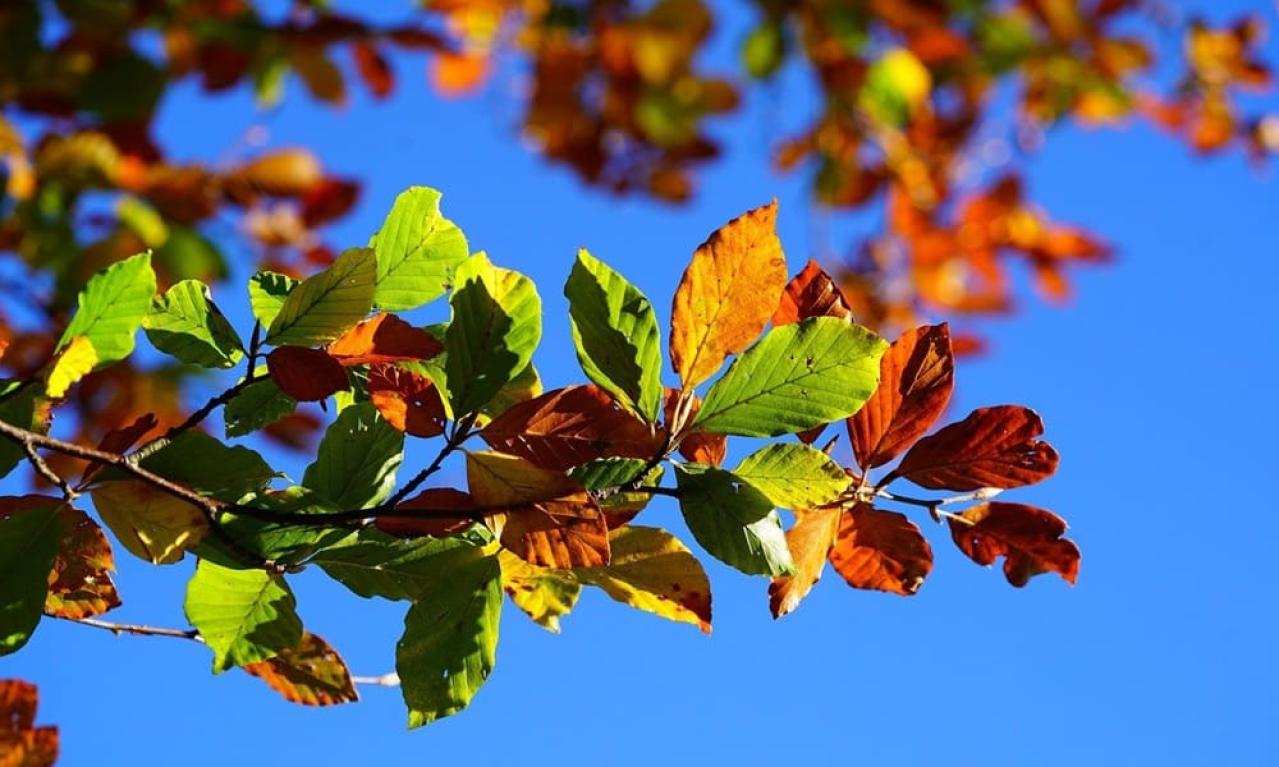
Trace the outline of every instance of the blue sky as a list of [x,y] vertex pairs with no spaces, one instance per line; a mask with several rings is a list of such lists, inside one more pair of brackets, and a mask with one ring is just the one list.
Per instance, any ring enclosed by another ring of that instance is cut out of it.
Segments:
[[[706,559],[714,590],[715,633],[708,637],[588,593],[556,637],[508,606],[503,615],[497,670],[466,713],[409,733],[397,690],[366,688],[361,704],[323,710],[294,708],[239,671],[211,677],[209,651],[188,642],[113,636],[54,620],[44,623],[27,649],[0,662],[0,675],[27,678],[41,685],[41,720],[61,727],[65,764],[401,763],[678,764],[730,760],[741,763],[1270,764],[1279,759],[1275,597],[1268,582],[1279,517],[1265,479],[1272,467],[1279,323],[1274,318],[1279,199],[1272,173],[1258,173],[1238,156],[1203,161],[1143,124],[1116,130],[1058,130],[1028,168],[1031,195],[1056,217],[1104,233],[1118,248],[1115,263],[1077,274],[1078,298],[1063,309],[1026,301],[1016,319],[985,324],[994,352],[959,364],[954,416],[981,405],[1016,402],[1037,408],[1064,460],[1056,477],[1014,495],[1066,516],[1085,556],[1075,589],[1045,575],[1020,591],[955,552],[944,529],[921,520],[938,558],[923,591],[909,599],[848,589],[830,573],[798,612],[776,623],[767,614],[766,585]],[[806,260],[819,231],[801,179],[775,177],[762,161],[780,104],[805,106],[804,92],[757,91],[740,114],[716,125],[727,156],[703,174],[697,200],[683,208],[601,196],[522,149],[514,137],[518,113],[500,93],[443,104],[423,88],[423,63],[397,60],[400,88],[392,101],[376,105],[358,91],[350,108],[337,115],[294,97],[278,112],[263,116],[243,93],[211,100],[187,88],[166,102],[159,130],[178,156],[223,158],[251,124],[267,127],[270,147],[306,143],[337,170],[366,180],[360,208],[334,235],[338,244],[364,243],[400,189],[416,183],[443,189],[445,213],[499,263],[533,276],[544,300],[546,336],[535,360],[551,387],[579,381],[561,290],[577,248],[585,245],[643,288],[663,314],[691,250],[726,219],[776,196],[781,202],[780,230],[793,272]],[[306,625],[334,643],[360,675],[390,671],[404,607],[360,599],[313,572],[294,579]],[[147,566],[120,551],[121,620],[178,626],[189,562],[165,569]],[[657,498],[644,519],[688,538],[673,501]],[[214,298],[242,323],[246,314],[242,281],[217,288]],[[712,58],[724,64],[744,25],[737,3]],[[1198,3],[1219,19],[1253,6],[1279,27],[1269,3]],[[272,452],[277,467],[298,478],[306,459]],[[429,448],[417,447],[405,465],[421,466]],[[439,318],[439,306],[412,315],[422,321]],[[464,481],[452,465],[440,483]],[[867,217],[840,229],[874,225]]]

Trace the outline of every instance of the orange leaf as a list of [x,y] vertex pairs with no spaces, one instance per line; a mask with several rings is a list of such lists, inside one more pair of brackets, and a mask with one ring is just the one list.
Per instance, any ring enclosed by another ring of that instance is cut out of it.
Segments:
[[306,632],[296,647],[283,650],[276,656],[267,660],[245,665],[241,667],[251,675],[261,678],[267,685],[291,702],[309,706],[325,706],[358,701],[358,695],[346,665],[338,653],[322,637]]
[[435,58],[431,71],[431,81],[436,91],[441,95],[448,97],[464,95],[479,88],[487,78],[489,65],[488,56],[482,53],[459,53],[441,52]]
[[428,378],[392,364],[379,364],[371,367],[366,387],[373,405],[387,422],[395,429],[413,436],[422,437],[432,437],[443,433],[446,418],[444,406],[438,390]]
[[608,564],[610,559],[608,532],[604,516],[589,493],[565,474],[540,468],[520,458],[492,452],[477,452],[467,454],[467,472],[470,491],[478,506],[495,509],[490,525],[499,531],[499,539],[502,545],[531,564],[564,569],[575,567],[594,567]]
[[1061,537],[1067,528],[1065,521],[1049,511],[1025,504],[997,502],[990,502],[966,509],[959,518],[948,520],[954,542],[967,556],[980,565],[989,566],[1001,555],[1005,557],[1003,569],[1008,582],[1017,587],[1023,587],[1032,576],[1047,572],[1055,572],[1072,585],[1076,582],[1080,559],[1079,549],[1073,541]]
[[443,351],[443,346],[437,339],[425,331],[415,327],[394,315],[381,313],[371,318],[360,322],[331,344],[327,349],[328,353],[342,365],[348,367],[361,365],[430,359]]
[[[686,435],[681,441],[678,449],[682,457],[690,461],[719,467],[726,457],[727,447],[727,435],[699,431]],[[668,427],[673,419],[675,406],[678,400],[679,391],[667,388],[664,409],[664,418]],[[690,393],[688,421],[693,421],[700,407],[701,401],[695,394]]]
[[110,574],[115,569],[111,546],[101,528],[82,511],[67,505],[59,510],[60,540],[54,567],[49,576],[49,588],[44,611],[51,615],[78,620],[99,615],[122,604]]
[[267,357],[268,369],[271,378],[282,392],[299,401],[319,401],[348,388],[349,384],[345,371],[338,361],[322,350],[288,346],[283,346],[272,351]]
[[55,763],[59,748],[58,732],[56,727],[34,727],[38,696],[36,687],[25,681],[10,679],[0,681],[0,767],[46,767]]
[[797,571],[792,575],[775,577],[769,586],[770,608],[774,618],[779,618],[795,610],[801,601],[819,580],[840,526],[841,511],[838,507],[809,510],[795,510],[796,523],[785,535]]
[[628,410],[618,405],[609,394],[593,385],[581,385],[555,390],[513,406],[491,422],[481,433],[482,438],[495,450],[520,457],[542,468],[563,471],[601,457],[651,458],[661,445],[650,427]]
[[1011,488],[1041,481],[1055,472],[1059,459],[1055,450],[1045,442],[1033,439],[1043,433],[1043,424],[1038,414],[1026,407],[1007,405],[976,409],[962,421],[952,424],[921,440],[908,452],[894,471],[879,484],[883,484],[900,475],[926,488],[965,491],[986,487]]
[[[423,536],[444,537],[461,532],[469,527],[474,521],[474,516],[423,515],[419,517],[377,517],[375,524],[379,530],[398,537],[409,538]],[[396,506],[396,510],[439,512],[468,510],[474,507],[473,499],[468,493],[450,488],[430,488]]]
[[847,420],[848,433],[859,465],[866,470],[882,465],[898,455],[926,432],[946,408],[953,389],[953,365],[948,325],[923,326],[904,333],[882,357],[880,381],[875,392],[858,413]]
[[916,525],[902,514],[878,510],[867,504],[858,504],[842,515],[837,538],[829,556],[832,566],[854,588],[879,590],[906,596],[914,594],[931,570],[933,559],[931,547]]
[[778,326],[793,323],[806,318],[821,316],[832,316],[852,320],[853,314],[841,290],[832,278],[813,260],[809,260],[803,270],[786,285],[779,304],[772,318],[773,325]]
[[696,250],[675,294],[670,339],[670,357],[685,389],[691,389],[717,373],[728,355],[741,352],[761,334],[778,305],[778,300],[786,284],[786,266],[781,244],[775,232],[777,205],[776,201],[734,219],[718,230]]

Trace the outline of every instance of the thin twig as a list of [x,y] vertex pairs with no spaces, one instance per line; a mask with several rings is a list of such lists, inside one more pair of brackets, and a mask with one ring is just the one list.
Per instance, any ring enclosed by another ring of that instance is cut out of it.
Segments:
[[439,470],[445,459],[475,433],[471,430],[477,417],[474,413],[464,416],[454,424],[453,430],[446,442],[430,464],[420,472],[394,494],[383,504],[372,511],[393,509],[432,475]]
[[22,447],[28,461],[39,475],[60,489],[65,499],[69,501],[76,499],[80,494],[69,483],[66,479],[57,474],[44,460],[38,453],[34,444],[30,441],[22,441]]
[[182,423],[169,429],[162,435],[146,443],[127,455],[127,459],[133,463],[140,462],[167,446],[178,436],[199,424],[217,408],[224,405],[249,386],[261,380],[266,376],[257,376],[253,370],[246,377],[231,387],[207,401],[202,407],[195,411]]
[[352,675],[351,680],[353,684],[365,686],[398,687],[400,684],[400,677],[395,672],[391,672],[378,676],[364,676]]
[[941,507],[955,504],[986,500],[995,496],[1002,492],[1002,488],[984,487],[966,494],[934,499],[926,499],[908,496],[890,492],[881,487],[875,490],[874,495],[886,499],[927,509],[935,521],[940,521],[941,517],[953,518],[967,521],[966,518],[943,511]]

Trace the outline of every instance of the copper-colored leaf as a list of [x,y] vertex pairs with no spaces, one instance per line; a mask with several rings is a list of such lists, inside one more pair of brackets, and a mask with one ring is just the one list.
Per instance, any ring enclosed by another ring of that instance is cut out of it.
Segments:
[[372,93],[379,99],[387,97],[392,91],[394,84],[394,76],[387,60],[375,46],[366,40],[358,40],[352,46],[352,52],[358,74]]
[[953,364],[948,325],[944,324],[917,328],[903,334],[882,357],[880,381],[874,394],[858,412],[847,421],[848,432],[859,465],[866,470],[880,466],[897,456],[926,432],[946,408],[953,389]]
[[358,695],[346,665],[338,653],[322,637],[306,632],[297,646],[282,651],[273,658],[241,666],[246,672],[261,679],[271,688],[291,702],[309,706],[326,706],[358,701]]
[[475,452],[467,454],[467,470],[470,492],[478,506],[493,509],[492,526],[499,531],[499,539],[503,546],[532,564],[556,568],[591,567],[608,564],[610,557],[607,526],[604,516],[588,492],[565,474],[540,468],[520,458],[492,452]]
[[795,567],[794,575],[774,577],[769,587],[770,608],[774,618],[779,618],[795,610],[801,601],[819,580],[839,529],[842,512],[838,507],[796,511],[796,524],[785,534]]
[[[723,463],[727,452],[727,435],[699,431],[686,435],[679,444],[679,452],[686,460],[718,467]],[[671,425],[679,395],[678,390],[667,388],[664,409],[664,418],[667,425]],[[693,421],[701,404],[700,398],[690,392],[685,396],[689,397],[687,421]]]
[[[123,453],[127,451],[139,440],[157,427],[158,423],[156,416],[151,412],[139,417],[130,425],[108,431],[99,442],[98,449],[105,452],[114,453]],[[102,469],[103,464],[91,463],[86,467],[79,484],[83,487],[87,486],[92,478]]]
[[326,351],[343,366],[351,366],[429,359],[442,352],[443,346],[435,337],[392,314],[381,313],[357,324],[330,345]]
[[772,317],[772,322],[776,326],[797,322],[802,319],[820,316],[832,316],[852,320],[853,314],[839,286],[815,261],[809,260],[803,270],[786,285],[779,304]]
[[829,555],[832,566],[854,588],[879,590],[906,596],[914,594],[931,570],[933,559],[931,547],[916,525],[902,514],[878,510],[867,504],[859,504],[842,515],[836,542]]
[[431,81],[438,94],[447,97],[452,97],[464,95],[477,89],[483,84],[488,75],[489,65],[489,57],[482,53],[461,53],[441,52],[436,56],[431,69]]
[[474,515],[465,513],[476,505],[469,493],[451,488],[430,488],[412,498],[401,502],[395,509],[404,511],[443,512],[457,511],[461,512],[457,517],[443,513],[409,517],[397,517],[379,516],[376,521],[377,528],[391,535],[408,538],[421,536],[444,537],[461,532],[469,527],[474,521]]
[[1007,580],[1014,586],[1023,587],[1033,576],[1047,572],[1055,572],[1072,585],[1076,582],[1081,553],[1073,541],[1061,537],[1067,529],[1065,521],[1047,510],[1020,503],[990,502],[966,509],[959,518],[948,520],[954,542],[972,561],[985,566],[992,565],[1000,555],[1005,557],[1003,568]]
[[58,731],[56,727],[34,727],[38,696],[36,687],[28,682],[14,679],[0,680],[0,767],[48,767],[56,762],[59,748]]
[[1059,461],[1058,454],[1048,443],[1034,439],[1043,433],[1043,423],[1038,414],[1026,407],[1007,405],[976,409],[962,421],[952,424],[921,440],[907,452],[899,465],[884,481],[900,476],[926,488],[966,491],[988,487],[1013,488],[1041,481],[1054,473]]
[[734,219],[718,230],[696,250],[675,294],[670,337],[670,353],[673,367],[680,376],[684,389],[691,389],[715,375],[728,355],[741,352],[761,334],[775,310],[786,283],[786,266],[780,241],[775,230],[777,206],[776,201]]
[[495,419],[480,433],[483,438],[494,450],[521,457],[542,468],[563,471],[601,457],[651,458],[661,445],[651,428],[630,411],[620,406],[608,393],[593,385],[581,385],[555,390],[513,406]]
[[79,619],[96,616],[120,605],[121,601],[110,575],[115,568],[111,546],[101,528],[83,512],[66,504],[59,511],[60,538],[54,567],[49,576],[49,589],[45,604],[45,612],[60,617]]
[[444,405],[439,392],[431,380],[423,376],[392,364],[380,364],[371,366],[366,386],[371,402],[386,421],[395,429],[416,437],[432,437],[442,434],[446,420]]
[[267,357],[268,369],[271,378],[282,392],[299,401],[319,401],[348,388],[349,382],[345,371],[338,361],[322,350],[290,346],[283,346],[272,351]]

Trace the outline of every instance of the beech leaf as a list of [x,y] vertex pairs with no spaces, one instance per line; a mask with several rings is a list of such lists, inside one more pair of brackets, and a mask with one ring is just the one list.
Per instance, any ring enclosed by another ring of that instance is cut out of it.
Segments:
[[915,524],[902,514],[875,509],[867,504],[858,504],[841,516],[837,538],[829,556],[833,568],[854,588],[878,590],[908,596],[916,592],[932,568],[932,549]]
[[909,450],[895,469],[881,481],[883,485],[900,476],[926,488],[968,491],[988,487],[1008,489],[1038,482],[1055,473],[1059,460],[1057,452],[1047,443],[1036,439],[1044,430],[1040,416],[1031,409],[1019,406],[1005,405],[976,409],[961,421],[949,425],[922,439]]
[[273,658],[241,666],[246,672],[261,679],[271,688],[291,702],[309,706],[327,706],[358,701],[358,696],[346,664],[334,649],[321,637],[305,631],[299,644],[281,651]]
[[1017,587],[1025,586],[1031,577],[1046,572],[1055,572],[1072,585],[1076,582],[1080,559],[1079,549],[1073,541],[1061,537],[1067,529],[1065,521],[1049,511],[1025,504],[1001,502],[990,502],[966,509],[957,520],[948,520],[954,543],[973,561],[984,566],[993,565],[999,556],[1005,557],[1003,569],[1008,582]]

